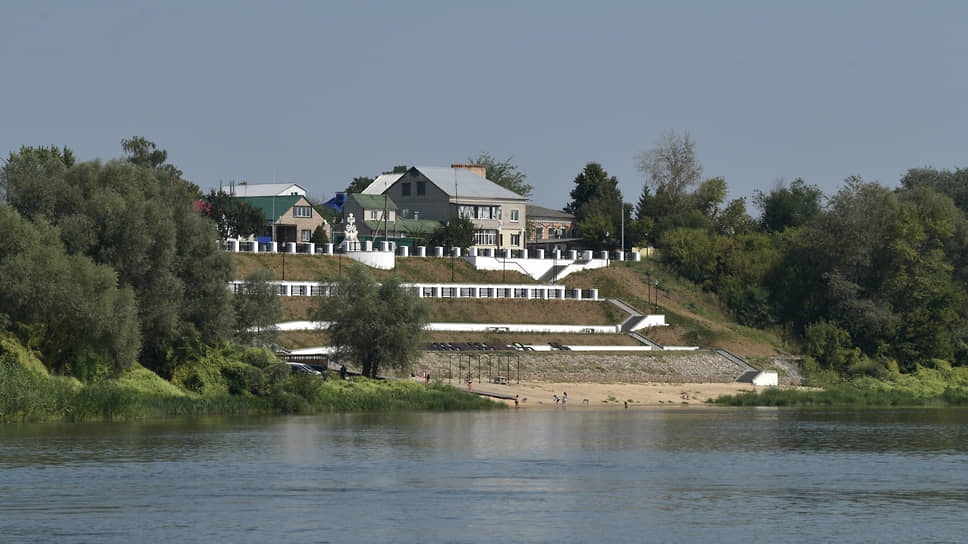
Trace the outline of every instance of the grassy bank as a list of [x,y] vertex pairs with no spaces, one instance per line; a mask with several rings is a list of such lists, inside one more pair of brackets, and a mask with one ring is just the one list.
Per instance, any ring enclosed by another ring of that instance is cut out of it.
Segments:
[[925,406],[968,406],[968,368],[952,369],[941,364],[940,368],[923,368],[912,374],[902,375],[898,374],[879,379],[864,377],[830,385],[822,389],[810,390],[770,388],[759,392],[748,391],[735,395],[725,395],[709,402],[732,406],[842,407],[902,407]]
[[122,421],[179,416],[420,410],[425,411],[484,410],[505,406],[439,383],[428,385],[406,382],[372,380],[361,378],[346,381],[302,374],[291,374],[289,368],[261,350],[242,350],[230,348],[206,353],[190,365],[177,369],[172,383],[145,368],[135,367],[117,378],[101,379],[93,383],[83,383],[74,378],[49,375],[41,363],[26,350],[16,347],[0,352],[0,423],[64,421],[69,422]]

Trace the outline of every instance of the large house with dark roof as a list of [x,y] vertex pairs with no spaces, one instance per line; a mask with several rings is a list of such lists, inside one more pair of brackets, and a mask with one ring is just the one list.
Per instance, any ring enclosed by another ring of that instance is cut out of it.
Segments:
[[352,193],[347,195],[342,207],[344,218],[353,213],[359,236],[363,238],[368,237],[372,239],[390,239],[404,237],[423,239],[427,238],[441,223],[437,221],[417,218],[406,218],[400,217],[398,205],[387,195],[379,194]]
[[413,167],[393,181],[381,180],[385,186],[381,191],[376,181],[365,190],[387,195],[397,206],[395,214],[398,219],[410,219],[433,220],[443,223],[459,214],[470,219],[477,227],[475,248],[488,248],[524,249],[526,241],[526,198],[486,179],[484,166],[455,164],[450,167]]

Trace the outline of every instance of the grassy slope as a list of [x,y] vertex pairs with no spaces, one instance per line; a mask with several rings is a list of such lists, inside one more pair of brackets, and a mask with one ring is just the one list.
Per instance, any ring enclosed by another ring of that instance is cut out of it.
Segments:
[[[714,296],[675,276],[652,260],[638,262],[613,263],[609,268],[586,271],[570,275],[559,282],[570,288],[597,288],[601,298],[620,298],[645,313],[651,312],[650,293],[655,293],[648,286],[658,280],[658,311],[666,315],[668,326],[646,330],[646,334],[663,344],[724,348],[743,356],[766,357],[782,353],[783,343],[775,334],[734,324],[722,311]],[[486,322],[588,324],[619,323],[625,316],[609,303],[550,301],[535,302],[515,301],[446,300],[434,302],[432,320],[450,322]],[[398,260],[397,271],[371,270],[376,278],[388,277],[395,273],[410,282],[431,281],[450,282],[450,259],[408,258]],[[338,272],[337,257],[291,255],[286,257],[286,278],[302,280],[334,279]],[[241,278],[248,271],[258,267],[268,267],[281,277],[282,255],[235,254],[236,276]],[[501,272],[477,272],[465,262],[457,259],[454,270],[456,282],[501,282]],[[294,298],[287,300],[286,320],[307,319],[311,298]],[[308,335],[291,334],[284,337],[296,346],[316,345]],[[488,341],[485,336],[454,333],[453,341]],[[530,278],[508,271],[506,281],[517,283],[537,283]],[[445,341],[441,333],[434,336],[435,341]],[[343,266],[348,266],[349,259],[344,259]]]

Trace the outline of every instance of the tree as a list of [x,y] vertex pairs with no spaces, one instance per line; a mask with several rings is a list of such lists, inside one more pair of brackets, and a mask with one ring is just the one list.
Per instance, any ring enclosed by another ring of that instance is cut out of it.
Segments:
[[3,280],[3,287],[0,291],[0,313],[6,314],[19,331],[25,345],[42,353],[46,364],[53,370],[70,374],[82,379],[89,379],[107,373],[115,373],[133,364],[139,351],[140,341],[134,295],[130,288],[119,288],[116,274],[109,266],[96,264],[85,256],[67,254],[59,240],[56,231],[42,222],[36,225],[24,220],[8,205],[0,203],[0,276]]
[[38,160],[33,152],[12,155],[0,172],[0,176],[9,189],[10,205],[27,221],[48,223],[56,228],[66,252],[72,255],[81,255],[114,270],[119,289],[130,288],[134,294],[142,341],[140,362],[147,367],[164,373],[172,350],[184,345],[221,342],[231,334],[232,316],[229,295],[225,286],[231,275],[231,257],[217,249],[215,225],[194,212],[195,193],[186,184],[172,183],[168,170],[147,162],[85,162],[67,167],[62,160]]
[[762,211],[760,222],[764,229],[770,232],[778,232],[788,227],[800,227],[818,215],[821,211],[823,194],[817,186],[807,185],[803,179],[798,178],[786,187],[782,179],[778,181],[775,187],[768,193],[764,193],[758,190],[754,192],[754,202]]
[[906,189],[912,189],[918,186],[928,187],[951,198],[956,206],[964,212],[968,213],[968,168],[957,168],[953,171],[945,170],[938,170],[931,168],[909,169],[901,181],[901,185]]
[[183,172],[173,165],[165,163],[167,156],[167,150],[157,148],[155,143],[140,136],[136,136],[129,139],[121,139],[121,145],[128,157],[128,162],[137,166],[149,168],[158,172],[160,179],[165,180],[170,186],[178,185],[193,195],[195,199],[200,199],[203,195],[199,186],[183,178]]
[[375,178],[365,177],[354,177],[351,183],[346,187],[345,192],[346,194],[355,193],[361,193],[365,189],[373,182]]
[[621,223],[621,216],[623,208],[621,193],[618,187],[618,179],[614,176],[609,176],[599,163],[589,162],[574,180],[575,186],[570,194],[572,201],[565,206],[564,211],[575,214],[575,221],[580,235],[599,247],[603,244],[612,244],[620,237]]
[[136,136],[129,139],[121,139],[122,148],[128,157],[128,161],[136,165],[148,167],[154,169],[161,167],[165,162],[167,158],[167,151],[162,149],[158,149],[155,143],[140,136]]
[[247,275],[239,293],[235,295],[233,303],[236,317],[235,328],[236,337],[243,343],[259,346],[265,346],[275,342],[278,336],[278,329],[275,325],[282,319],[283,313],[282,301],[278,295],[275,285],[268,283],[274,278],[272,272],[266,269],[257,269]]
[[638,163],[637,167],[644,175],[646,179],[646,186],[651,187],[656,193],[665,192],[676,198],[684,194],[687,188],[700,182],[702,171],[702,166],[697,160],[695,154],[695,143],[686,132],[679,134],[672,130],[667,130],[654,148],[637,156]]
[[526,198],[530,198],[533,191],[533,186],[529,184],[525,183],[526,175],[518,170],[518,166],[511,163],[512,157],[509,157],[503,161],[499,161],[491,154],[487,152],[482,152],[476,157],[472,157],[468,158],[468,162],[472,164],[485,166],[486,170],[486,178]]
[[466,248],[475,244],[475,236],[477,228],[471,219],[463,216],[455,216],[448,220],[446,224],[442,225],[435,230],[431,236],[431,243],[438,246]]
[[398,278],[387,279],[381,284],[376,283],[363,266],[355,266],[350,268],[346,275],[334,284],[330,296],[317,298],[312,318],[321,322],[330,322],[327,331],[338,352],[359,367],[363,375],[372,378],[378,377],[381,368],[390,367],[405,372],[421,352],[423,330],[429,315],[429,307],[426,302],[404,288]]
[[330,242],[329,238],[323,225],[317,226],[312,235],[311,240],[316,246],[316,247],[320,247]]
[[221,239],[250,236],[261,232],[265,226],[266,220],[261,210],[237,199],[220,190],[212,189],[206,199],[207,205],[202,212],[214,221],[219,232]]

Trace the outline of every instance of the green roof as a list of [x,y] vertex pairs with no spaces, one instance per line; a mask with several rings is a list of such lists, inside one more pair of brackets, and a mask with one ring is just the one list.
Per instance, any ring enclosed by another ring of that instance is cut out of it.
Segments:
[[283,215],[295,205],[295,203],[304,198],[302,195],[287,195],[285,196],[243,197],[235,197],[239,202],[259,208],[268,222],[272,223],[277,221]]
[[[419,219],[401,219],[399,218],[395,221],[389,221],[389,227],[391,231],[397,231],[405,233],[431,233],[441,225],[439,221]],[[368,220],[364,222],[372,231],[383,230],[384,226],[384,221]]]
[[384,195],[355,193],[352,193],[346,196],[356,201],[363,209],[383,209],[394,210],[398,209],[397,205],[388,197],[385,199]]

